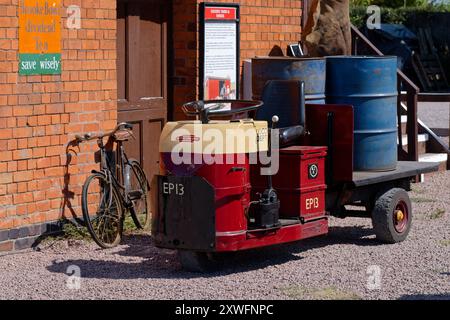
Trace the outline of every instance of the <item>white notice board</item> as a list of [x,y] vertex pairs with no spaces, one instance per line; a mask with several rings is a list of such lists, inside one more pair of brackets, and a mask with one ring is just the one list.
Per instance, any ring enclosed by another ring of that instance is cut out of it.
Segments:
[[228,99],[239,99],[239,5],[233,4],[212,4],[204,3],[202,7],[201,48],[201,74],[200,78],[201,88],[201,98],[205,100]]

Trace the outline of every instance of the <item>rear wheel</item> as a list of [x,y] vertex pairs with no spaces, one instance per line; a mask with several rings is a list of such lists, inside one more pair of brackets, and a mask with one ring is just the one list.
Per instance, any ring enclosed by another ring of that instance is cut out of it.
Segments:
[[123,225],[123,214],[122,205],[116,189],[113,185],[107,182],[106,178],[103,174],[97,173],[90,176],[86,181],[83,187],[82,196],[82,208],[84,221],[89,232],[96,243],[103,248],[111,248],[117,246],[121,240]]
[[397,243],[405,240],[409,233],[412,222],[412,206],[408,194],[404,189],[398,188],[394,188],[382,193],[377,199],[372,214],[372,223],[377,239],[386,243]]
[[130,211],[133,221],[137,228],[146,230],[150,227],[151,216],[149,208],[149,187],[147,179],[145,174],[141,166],[137,160],[129,160],[129,179],[126,187],[128,195],[132,203],[132,207]]

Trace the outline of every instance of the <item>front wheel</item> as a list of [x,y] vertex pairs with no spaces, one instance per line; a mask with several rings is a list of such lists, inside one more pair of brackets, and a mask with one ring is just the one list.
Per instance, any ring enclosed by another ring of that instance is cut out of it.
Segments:
[[408,237],[412,222],[412,206],[408,194],[404,189],[398,188],[393,188],[382,194],[376,200],[372,213],[372,223],[377,239],[383,242],[392,244],[404,241]]
[[82,196],[82,208],[84,221],[89,232],[96,243],[103,248],[111,248],[117,246],[121,240],[123,225],[123,211],[121,202],[117,190],[112,184],[108,182],[104,174],[96,173],[88,177],[83,187]]

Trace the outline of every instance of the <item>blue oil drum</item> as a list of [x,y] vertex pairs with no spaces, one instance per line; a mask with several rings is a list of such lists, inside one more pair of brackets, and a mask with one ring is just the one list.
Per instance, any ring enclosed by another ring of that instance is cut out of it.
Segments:
[[384,171],[395,170],[397,163],[397,131],[397,57],[390,56],[378,57],[356,56],[333,56],[327,58],[327,67],[326,102],[332,104],[349,104],[354,106],[354,171]]
[[325,58],[306,58],[284,57],[257,57],[252,60],[252,89],[253,99],[260,100],[262,95],[263,88],[267,81],[274,80],[297,80],[305,82],[305,97],[306,103],[315,104],[325,104],[326,62]]

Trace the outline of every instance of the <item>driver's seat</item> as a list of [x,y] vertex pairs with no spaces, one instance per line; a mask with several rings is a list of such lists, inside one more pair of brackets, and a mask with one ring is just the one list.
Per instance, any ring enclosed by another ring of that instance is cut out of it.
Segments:
[[271,80],[266,83],[262,95],[262,100],[264,104],[257,112],[256,117],[257,120],[264,120],[268,122],[270,127],[272,124],[272,117],[276,114],[279,118],[278,126],[280,131],[280,147],[284,147],[295,144],[301,136],[305,134],[305,123],[306,119],[305,110],[305,91],[304,82],[295,80]]

